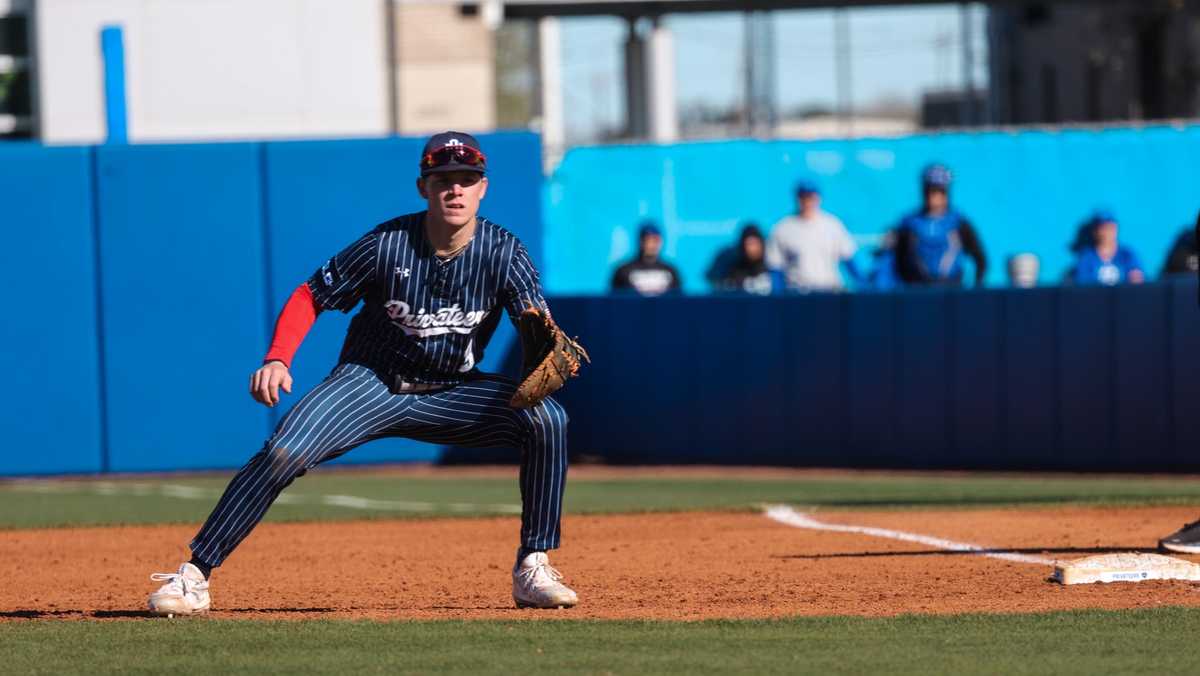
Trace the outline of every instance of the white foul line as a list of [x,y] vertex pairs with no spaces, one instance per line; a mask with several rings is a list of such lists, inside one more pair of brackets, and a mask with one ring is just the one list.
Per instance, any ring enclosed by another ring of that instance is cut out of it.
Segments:
[[957,542],[931,536],[866,526],[830,524],[819,521],[786,505],[775,505],[766,507],[765,515],[772,520],[794,527],[814,530],[860,534],[890,539],[917,543],[949,551],[968,552],[1002,560],[1040,565],[1054,565],[1057,561],[1042,557],[1022,554],[996,551],[990,548],[974,544]]

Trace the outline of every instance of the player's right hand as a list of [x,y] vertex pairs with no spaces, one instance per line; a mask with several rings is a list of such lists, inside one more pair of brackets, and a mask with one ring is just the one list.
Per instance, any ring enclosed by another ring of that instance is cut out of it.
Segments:
[[271,361],[255,371],[250,380],[250,394],[257,401],[269,407],[273,407],[280,401],[279,391],[281,387],[285,392],[291,394],[293,380],[286,365],[279,361]]

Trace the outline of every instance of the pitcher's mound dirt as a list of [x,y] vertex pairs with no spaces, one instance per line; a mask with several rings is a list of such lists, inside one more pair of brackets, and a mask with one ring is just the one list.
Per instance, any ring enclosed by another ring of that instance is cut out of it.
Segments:
[[[1051,567],[932,550],[927,546],[866,536],[795,529],[752,513],[691,513],[679,514],[568,517],[564,522],[565,546],[551,558],[580,596],[579,608],[557,611],[515,610],[510,599],[510,570],[519,523],[516,518],[452,519],[262,525],[212,578],[214,618],[605,618],[692,619],[844,614],[874,616],[907,613],[1014,612],[1085,608],[1139,608],[1167,605],[1200,606],[1200,586],[1176,581],[1064,587],[1047,581]],[[187,554],[184,545],[195,529],[191,525],[13,531],[0,533],[0,619],[141,617],[152,573],[172,571]],[[818,517],[827,522],[874,526],[1072,559],[1103,550],[1130,551],[1152,547],[1157,538],[1196,516],[1194,507],[1072,508],[1030,510],[825,512]]]

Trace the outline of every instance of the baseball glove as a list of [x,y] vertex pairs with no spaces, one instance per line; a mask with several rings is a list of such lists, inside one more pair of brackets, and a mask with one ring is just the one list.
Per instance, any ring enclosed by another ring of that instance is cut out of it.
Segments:
[[568,379],[576,376],[582,361],[590,362],[590,357],[580,344],[566,335],[555,323],[547,311],[530,307],[519,316],[517,329],[522,344],[524,377],[510,401],[510,405],[517,408],[528,408],[536,405],[548,396],[562,387]]

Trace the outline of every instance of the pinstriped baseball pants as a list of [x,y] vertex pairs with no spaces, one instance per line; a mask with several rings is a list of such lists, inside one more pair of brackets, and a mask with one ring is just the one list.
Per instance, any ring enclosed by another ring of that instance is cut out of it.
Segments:
[[521,546],[530,549],[553,549],[559,546],[561,508],[567,468],[566,429],[568,418],[563,408],[550,398],[530,409],[514,409],[508,404],[516,385],[496,375],[470,381],[447,390],[415,394],[394,394],[372,370],[355,364],[341,364],[321,383],[301,399],[281,421],[263,449],[239,470],[190,546],[195,557],[212,566],[218,566],[254,528],[283,489],[309,469],[373,439],[396,436],[436,443],[475,447],[513,446],[521,450],[520,488],[522,499]]

